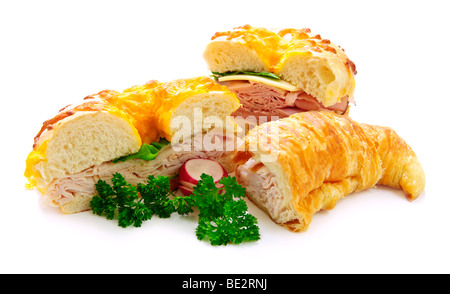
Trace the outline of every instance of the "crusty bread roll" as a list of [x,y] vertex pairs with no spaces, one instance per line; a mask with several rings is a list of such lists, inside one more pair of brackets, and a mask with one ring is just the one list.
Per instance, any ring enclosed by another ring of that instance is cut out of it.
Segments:
[[[247,25],[224,32],[217,32],[207,46],[203,55],[210,71],[217,73],[223,73],[239,71],[266,72],[274,73],[298,89],[290,91],[299,93],[299,101],[306,99],[305,103],[294,104],[294,102],[279,106],[293,108],[298,107],[301,111],[327,109],[343,114],[349,110],[339,103],[347,104],[353,101],[356,69],[354,64],[347,56],[342,48],[323,38],[319,35],[313,35],[309,29],[293,29],[271,30],[264,28],[258,28]],[[249,112],[261,112],[266,115],[269,110],[257,105],[254,109],[244,103],[243,108]],[[248,99],[248,95],[257,95],[259,94],[246,92],[241,95],[237,92],[238,97],[242,101]],[[293,111],[285,111],[279,115],[283,117],[290,115]],[[317,105],[313,105],[311,97],[317,101]],[[277,100],[284,99],[282,94]],[[272,115],[276,115],[277,113],[268,112]],[[310,97],[305,97],[306,93]]]
[[354,76],[357,72],[354,64],[347,56],[342,48],[332,43],[328,39],[323,39],[318,35],[311,35],[309,29],[299,30],[288,29],[280,31],[279,35],[284,37],[290,34],[292,37],[285,52],[277,66],[277,73],[284,79],[295,85],[314,97],[327,107],[339,102],[342,97],[353,97],[355,86],[355,81]]
[[403,190],[408,200],[414,200],[423,193],[425,185],[425,175],[416,155],[409,145],[390,128],[364,124],[353,121],[348,116],[338,115],[329,111],[297,113],[287,118],[263,124],[253,129],[248,133],[234,158],[238,182],[246,188],[247,195],[277,223],[295,232],[305,231],[310,224],[314,214],[321,209],[332,209],[341,198],[353,192],[367,189],[379,184]]
[[[143,85],[135,86],[120,92],[106,90],[84,98],[83,102],[65,107],[53,118],[46,121],[35,138],[33,149],[27,157],[25,175],[28,179],[30,188],[35,186],[44,196],[50,184],[57,179],[66,178],[90,168],[99,166],[103,163],[137,152],[143,143],[150,144],[163,138],[170,141],[177,135],[177,144],[199,133],[204,133],[218,126],[204,124],[202,119],[213,116],[225,127],[229,115],[239,107],[239,102],[235,95],[225,87],[206,77],[198,77],[167,82],[152,81]],[[79,206],[74,204],[74,208],[66,210],[71,212],[76,211]],[[201,114],[195,118],[194,113]],[[174,123],[181,118],[180,123]],[[82,197],[87,195],[77,195]]]
[[54,178],[58,178],[68,174],[72,174],[101,163],[127,154],[131,154],[137,152],[141,145],[141,140],[139,134],[132,124],[121,118],[111,113],[100,111],[85,111],[77,112],[54,124],[49,131],[45,132],[36,147],[31,153],[27,161],[27,168],[31,173],[31,181],[38,181],[38,188],[43,186]]

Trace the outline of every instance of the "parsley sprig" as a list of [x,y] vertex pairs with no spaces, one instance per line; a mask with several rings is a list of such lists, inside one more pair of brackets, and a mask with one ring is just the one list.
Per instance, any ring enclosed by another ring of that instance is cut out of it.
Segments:
[[194,212],[194,208],[198,210],[198,225],[195,232],[198,240],[209,240],[212,245],[238,244],[247,241],[254,241],[259,240],[260,236],[256,218],[248,212],[248,208],[244,199],[246,190],[236,182],[236,178],[230,176],[222,178],[219,182],[223,186],[218,189],[211,175],[203,174],[190,196],[176,196],[170,188],[170,177],[149,175],[146,183],[135,186],[128,183],[120,173],[115,173],[111,180],[112,186],[103,180],[99,180],[95,186],[98,195],[94,196],[90,204],[93,213],[99,215],[105,215],[107,219],[118,218],[118,225],[124,228],[130,226],[140,227],[144,221],[150,220],[154,214],[162,218],[168,218],[174,213],[181,215],[187,215]]
[[212,245],[225,245],[229,243],[239,244],[245,241],[255,241],[260,238],[259,229],[257,225],[257,219],[252,215],[248,213],[248,208],[246,203],[243,199],[245,196],[245,188],[238,184],[235,177],[230,176],[222,178],[219,182],[224,187],[218,188],[215,184],[212,176],[206,174],[202,174],[201,179],[194,188],[191,196],[199,211],[198,225],[196,229],[196,235],[199,240],[208,239]]
[[169,197],[173,194],[170,188],[170,181],[168,177],[160,176],[156,177],[152,175],[149,176],[146,184],[139,184],[135,187],[128,183],[120,173],[115,173],[111,179],[112,187],[105,180],[99,180],[95,185],[97,194],[91,201],[90,206],[94,214],[100,215],[104,214],[107,219],[113,219],[117,215],[119,227],[127,227],[131,225],[136,227],[140,227],[144,221],[151,219],[153,215],[157,215],[162,218],[168,218],[172,213],[177,212],[181,215],[184,215],[193,212],[192,205],[187,198],[175,196],[171,199]]

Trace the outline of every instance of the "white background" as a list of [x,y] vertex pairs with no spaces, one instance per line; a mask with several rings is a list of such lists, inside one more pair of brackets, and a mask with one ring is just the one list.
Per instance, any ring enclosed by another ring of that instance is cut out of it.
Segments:
[[[446,1],[244,1],[43,1],[2,1],[0,5],[0,97],[1,101],[0,236],[0,273],[449,273],[450,253],[449,129],[449,23]],[[44,120],[53,117],[60,108],[104,89],[119,90],[154,79],[165,81],[209,74],[202,57],[204,47],[216,31],[222,31],[246,24],[271,28],[306,27],[342,46],[357,66],[356,106],[350,114],[356,121],[393,127],[415,150],[426,172],[427,182],[425,193],[414,202],[408,202],[401,191],[380,187],[353,194],[340,201],[333,210],[315,214],[308,232],[294,234],[272,223],[266,215],[250,204],[250,210],[259,220],[261,239],[253,243],[215,247],[195,238],[196,219],[175,216],[170,219],[153,219],[139,228],[122,229],[113,222],[87,212],[74,215],[62,215],[57,209],[41,206],[37,192],[24,190],[25,159]]]

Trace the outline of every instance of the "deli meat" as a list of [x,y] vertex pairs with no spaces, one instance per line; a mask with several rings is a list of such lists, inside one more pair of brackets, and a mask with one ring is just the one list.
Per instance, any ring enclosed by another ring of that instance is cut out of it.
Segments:
[[343,97],[340,102],[329,107],[325,107],[312,96],[303,91],[289,91],[267,85],[260,83],[249,81],[225,81],[227,82],[220,82],[236,94],[242,105],[242,107],[235,112],[232,116],[241,116],[245,117],[252,116],[276,116],[280,118],[286,117],[298,112],[319,110],[328,109],[342,115],[347,109],[349,101],[348,97]]
[[251,158],[243,165],[239,165],[237,168],[236,175],[238,182],[245,186],[248,192],[249,199],[255,203],[259,207],[267,211],[269,215],[278,217],[286,213],[285,205],[283,205],[283,199],[280,194],[278,185],[275,177],[263,163],[258,162]]
[[[197,136],[189,140],[185,140],[179,144],[173,143],[162,148],[155,160],[147,161],[140,159],[131,159],[126,161],[114,163],[111,161],[105,162],[91,167],[78,173],[55,179],[50,183],[45,192],[42,200],[50,205],[59,207],[73,200],[75,196],[79,195],[92,198],[96,193],[95,184],[99,179],[104,180],[110,184],[112,176],[116,173],[122,174],[129,184],[136,185],[140,183],[145,183],[149,175],[173,176],[177,175],[183,163],[192,158],[207,158],[217,160],[229,173],[234,169],[234,165],[230,164],[229,158],[233,153],[233,147],[228,144],[238,144],[237,138],[224,136],[222,130],[213,130],[208,133]],[[209,144],[214,140],[215,144]]]

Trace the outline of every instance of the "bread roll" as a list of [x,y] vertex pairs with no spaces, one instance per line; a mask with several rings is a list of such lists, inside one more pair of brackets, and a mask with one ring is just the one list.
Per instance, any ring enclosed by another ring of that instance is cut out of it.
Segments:
[[[235,91],[243,106],[239,114],[248,115],[253,112],[269,115],[289,116],[294,110],[302,111],[328,109],[340,114],[348,112],[347,106],[349,102],[353,102],[356,69],[355,65],[347,56],[342,48],[317,34],[313,35],[309,29],[292,29],[272,30],[245,25],[226,32],[217,32],[211,39],[204,52],[204,57],[210,71],[214,73],[240,72],[244,71],[272,73],[282,78],[282,83],[292,85],[284,88],[280,81],[269,81],[265,86],[267,90],[244,91],[241,96],[240,90],[244,85],[230,84],[229,77],[219,77],[219,81],[228,86]],[[267,103],[252,100],[246,103],[253,95],[266,96]],[[285,99],[293,100],[280,105],[271,103],[270,97],[274,97],[278,101]],[[281,88],[286,92],[281,94],[274,94],[271,88]],[[293,93],[298,95],[297,100],[285,97]],[[270,111],[271,108],[283,108],[282,112]],[[232,79],[238,82],[239,75]],[[250,80],[250,84],[256,84],[255,80]],[[264,109],[264,104],[270,105]]]
[[[225,87],[206,77],[198,77],[167,82],[151,81],[143,85],[135,86],[120,92],[106,90],[84,98],[83,102],[65,107],[53,118],[46,121],[34,140],[33,149],[27,157],[25,175],[29,181],[28,188],[36,187],[44,196],[50,184],[55,180],[70,176],[114,159],[137,152],[143,143],[157,142],[162,138],[171,141],[177,134],[177,143],[198,133],[204,133],[217,126],[204,124],[202,118],[213,116],[225,126],[229,115],[239,107],[239,102],[235,95]],[[180,117],[185,125],[174,124]],[[200,113],[201,117],[195,117],[193,113]]]

